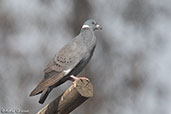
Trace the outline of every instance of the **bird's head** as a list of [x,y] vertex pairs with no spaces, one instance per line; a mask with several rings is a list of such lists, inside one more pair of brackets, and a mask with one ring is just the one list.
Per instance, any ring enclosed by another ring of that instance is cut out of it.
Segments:
[[94,30],[101,30],[102,28],[95,20],[91,19],[90,19],[86,21],[85,21],[82,27],[83,28],[90,28]]

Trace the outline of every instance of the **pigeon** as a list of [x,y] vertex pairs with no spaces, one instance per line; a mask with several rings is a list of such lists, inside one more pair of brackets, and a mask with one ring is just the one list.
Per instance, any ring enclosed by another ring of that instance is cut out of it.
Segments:
[[[94,50],[96,46],[96,37],[94,31],[102,29],[100,25],[94,20],[92,19],[87,19],[89,20],[85,21],[81,29],[80,33],[61,49],[59,50],[44,70],[44,77],[36,87],[31,93],[30,96],[34,96],[40,94],[41,92],[41,95],[39,101],[40,104],[43,104],[49,94],[52,90],[54,88],[64,83],[65,81],[70,80],[76,80],[79,78],[77,77],[76,77],[83,69],[87,64],[91,58],[93,54]],[[86,78],[84,77],[78,77],[81,78]]]

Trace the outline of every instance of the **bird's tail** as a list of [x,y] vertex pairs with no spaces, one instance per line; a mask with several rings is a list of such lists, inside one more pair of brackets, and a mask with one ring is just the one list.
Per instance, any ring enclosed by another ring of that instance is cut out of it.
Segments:
[[42,104],[43,104],[50,92],[51,92],[52,88],[48,87],[49,88],[44,89],[39,100],[39,103]]

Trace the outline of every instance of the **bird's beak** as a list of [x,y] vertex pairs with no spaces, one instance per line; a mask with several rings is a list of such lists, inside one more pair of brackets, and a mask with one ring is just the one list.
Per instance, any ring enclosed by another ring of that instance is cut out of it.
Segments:
[[96,24],[96,30],[100,29],[101,31],[102,29],[102,27],[98,24]]

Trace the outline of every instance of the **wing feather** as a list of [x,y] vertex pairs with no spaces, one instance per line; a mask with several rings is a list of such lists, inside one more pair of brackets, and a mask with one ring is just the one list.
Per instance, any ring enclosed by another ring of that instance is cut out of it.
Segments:
[[46,88],[52,85],[53,85],[61,79],[63,78],[64,74],[65,73],[60,73],[58,74],[57,74],[47,79],[44,78],[37,86],[31,93],[30,96],[32,96],[36,95],[42,91]]
[[44,78],[31,93],[30,96],[32,96],[36,95],[40,93],[46,88],[53,85],[59,81],[63,78],[68,74],[71,72],[64,72],[70,69],[71,70],[73,70],[76,65],[82,60],[84,55],[83,54],[85,53],[85,49],[77,49],[81,47],[79,43],[72,42],[70,43],[62,48],[55,56],[52,60],[46,67],[44,70]]

